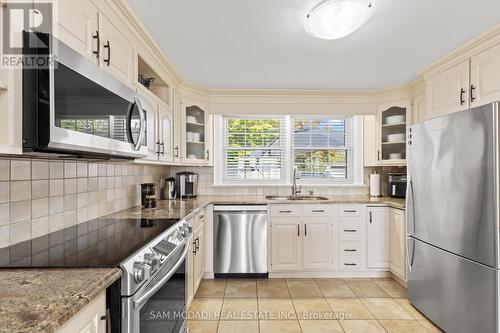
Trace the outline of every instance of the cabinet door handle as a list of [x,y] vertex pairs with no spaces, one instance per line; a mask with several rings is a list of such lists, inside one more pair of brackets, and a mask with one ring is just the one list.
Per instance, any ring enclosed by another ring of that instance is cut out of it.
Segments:
[[305,230],[304,233],[305,237],[307,237],[307,224],[304,225]]
[[465,91],[462,87],[461,89],[460,92],[460,105],[463,105],[465,102],[464,97]]
[[97,59],[99,59],[100,55],[100,37],[98,29],[92,37],[97,40],[97,49],[94,51],[91,52],[94,54],[95,54]]
[[373,218],[371,210],[369,213],[369,223],[372,223],[373,222]]
[[292,213],[292,211],[288,210],[286,211],[279,211],[279,213]]
[[344,229],[344,232],[351,232],[349,233],[353,232],[357,232],[357,230],[353,229]]
[[105,61],[104,62],[108,65],[106,66],[110,66],[111,52],[110,43],[108,40],[104,46],[105,49],[108,49],[108,58],[103,60]]
[[209,151],[207,148],[206,155],[206,159],[209,160],[210,154],[209,156]]
[[323,213],[326,211],[322,210],[312,210],[312,212],[317,213]]
[[165,146],[163,141],[161,142],[160,143],[160,153],[163,157],[165,154]]
[[353,263],[344,263],[345,266],[357,266],[357,264]]
[[195,248],[197,252],[199,249],[199,238],[198,236],[195,240]]
[[106,315],[100,317],[101,320],[106,321],[106,328],[105,332],[107,333],[111,333],[111,315],[109,307],[107,310],[106,308]]
[[357,210],[344,210],[344,213],[357,213]]
[[160,141],[156,142],[156,151],[157,155],[160,155],[160,142],[158,142]]
[[473,102],[477,99],[474,96],[474,90],[476,89],[474,85],[472,84],[470,88],[470,98],[471,102]]
[[344,249],[344,252],[357,252],[357,250],[355,249]]
[[377,160],[380,161],[380,150],[378,150],[377,153]]
[[301,225],[297,224],[297,236],[300,237],[300,226]]
[[177,146],[176,145],[174,149],[175,153],[175,158],[179,158],[179,147]]

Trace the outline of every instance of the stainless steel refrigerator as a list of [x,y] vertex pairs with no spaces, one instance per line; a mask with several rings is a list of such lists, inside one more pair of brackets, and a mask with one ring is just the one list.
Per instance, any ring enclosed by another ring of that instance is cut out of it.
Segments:
[[410,127],[408,135],[409,159],[408,169],[409,177],[407,200],[408,297],[411,303],[438,326],[447,332],[457,333],[486,332],[499,332],[499,145],[499,102],[437,118]]

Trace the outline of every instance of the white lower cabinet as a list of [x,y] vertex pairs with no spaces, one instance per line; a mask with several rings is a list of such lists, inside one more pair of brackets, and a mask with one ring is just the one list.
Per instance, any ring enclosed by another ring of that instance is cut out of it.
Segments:
[[302,269],[302,240],[301,233],[302,225],[300,217],[278,218],[271,217],[271,267],[272,271],[296,271]]
[[367,268],[374,269],[389,269],[389,208],[385,207],[368,207],[367,212],[368,216],[367,231]]
[[270,273],[274,273],[278,277],[299,277],[303,276],[312,277],[333,276],[354,277],[385,276],[389,270],[401,279],[406,280],[405,227],[405,211],[384,206],[371,206],[355,204],[294,205],[276,204],[271,206],[269,210],[270,220]]
[[193,228],[193,235],[191,244],[189,246],[187,262],[187,273],[188,277],[187,296],[187,307],[189,307],[205,274],[205,210],[202,210],[187,221]]
[[303,248],[303,265],[304,269],[327,269],[331,267],[332,263],[330,247],[332,243],[330,228],[331,228],[331,218],[323,218],[309,217],[304,219],[303,223],[304,227]]
[[95,299],[60,328],[57,333],[106,333],[106,294],[104,291]]
[[391,208],[389,214],[389,241],[390,263],[390,271],[405,281],[406,279],[406,249],[405,242],[406,234],[405,211],[399,209]]

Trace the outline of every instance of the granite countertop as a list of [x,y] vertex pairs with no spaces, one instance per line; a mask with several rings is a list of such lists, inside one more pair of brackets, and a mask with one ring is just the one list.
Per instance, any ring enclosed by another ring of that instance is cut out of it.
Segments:
[[10,269],[0,270],[0,332],[42,332],[47,333],[54,332],[61,327],[121,276],[121,270],[117,268],[97,269]]
[[110,215],[113,218],[130,218],[183,219],[190,216],[208,204],[361,204],[384,205],[395,208],[401,209],[405,209],[405,200],[396,198],[386,197],[354,196],[326,196],[328,200],[302,200],[298,201],[276,200],[271,200],[267,199],[263,196],[199,196],[196,198],[185,200],[162,200],[158,201],[156,209],[144,209],[141,207],[135,207]]

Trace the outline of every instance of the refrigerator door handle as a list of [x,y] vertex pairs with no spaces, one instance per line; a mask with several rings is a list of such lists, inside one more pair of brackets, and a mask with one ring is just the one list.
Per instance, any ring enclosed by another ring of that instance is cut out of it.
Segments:
[[411,180],[409,180],[409,185],[407,188],[406,213],[407,212],[406,216],[407,232],[408,235],[414,235],[415,233],[415,220],[414,201],[413,188],[413,184]]
[[[409,273],[410,271],[411,273],[414,260],[415,242],[416,241],[412,238],[407,238],[406,243],[407,262]],[[409,250],[410,246],[409,245],[410,241],[412,243],[411,248],[411,253]]]

